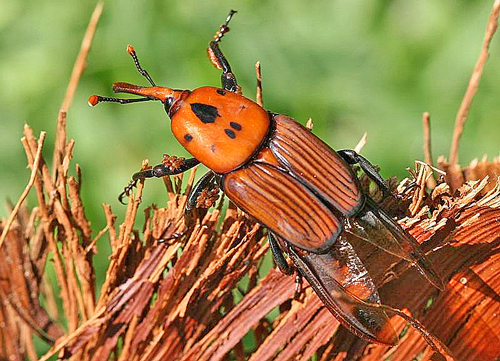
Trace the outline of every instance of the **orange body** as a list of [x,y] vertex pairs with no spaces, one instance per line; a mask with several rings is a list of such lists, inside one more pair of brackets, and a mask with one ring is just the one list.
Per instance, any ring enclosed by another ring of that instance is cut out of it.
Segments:
[[180,100],[172,117],[171,129],[174,135],[181,144],[198,160],[216,173],[224,174],[242,165],[253,155],[262,143],[269,131],[270,123],[270,117],[267,111],[254,102],[240,95],[213,87],[203,87],[193,90],[184,100]]
[[304,127],[289,117],[281,115],[271,115],[256,103],[239,94],[212,87],[202,87],[178,96],[172,104],[169,111],[172,133],[191,155],[216,173],[222,175],[221,185],[229,198],[243,210],[295,246],[314,252],[323,252],[332,246],[344,227],[338,214],[349,217],[355,215],[364,204],[364,197],[357,178],[350,167],[326,144]]
[[[171,130],[176,138],[196,160],[202,163],[222,178],[220,184],[227,195],[233,202],[276,234],[301,249],[316,252],[324,252],[332,246],[344,227],[342,218],[356,215],[366,202],[357,178],[350,166],[331,148],[307,129],[289,117],[268,112],[255,102],[237,93],[214,87],[203,87],[190,91],[182,91],[160,86],[142,87],[126,83],[115,83],[113,87],[115,91],[135,94],[162,101],[171,119]],[[91,98],[92,105],[96,99]]]
[[198,181],[187,199],[186,212],[207,200],[210,206],[215,184],[241,209],[268,228],[271,250],[278,266],[287,274],[290,267],[282,253],[287,253],[293,264],[306,279],[329,310],[352,332],[370,341],[392,345],[396,343],[397,336],[386,313],[372,304],[380,304],[377,288],[349,241],[349,237],[367,241],[390,253],[414,263],[431,282],[442,289],[442,282],[423,253],[419,249],[418,243],[363,191],[356,175],[349,164],[358,164],[386,193],[390,192],[377,170],[371,163],[353,151],[343,150],[338,153],[304,127],[289,117],[268,112],[255,102],[244,97],[227,60],[217,44],[228,30],[228,23],[235,12],[231,11],[208,48],[209,59],[216,68],[221,70],[221,88],[203,87],[190,91],[157,86],[150,76],[140,65],[133,47],[126,47],[140,73],[152,85],[147,87],[124,83],[115,83],[112,88],[116,92],[135,94],[138,98],[129,99],[95,96],[89,97],[89,104],[93,106],[101,102],[115,102],[123,104],[155,100],[161,101],[171,120],[171,129],[175,137],[194,158],[188,159],[167,157],[160,165],[135,173],[132,181],[120,196],[127,195],[140,179],[180,174],[202,162],[211,170]]

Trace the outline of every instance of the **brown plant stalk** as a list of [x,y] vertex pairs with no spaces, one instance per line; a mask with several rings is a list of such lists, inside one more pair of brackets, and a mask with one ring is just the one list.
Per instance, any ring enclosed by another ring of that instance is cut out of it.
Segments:
[[484,67],[489,56],[488,52],[490,44],[498,26],[498,19],[500,11],[500,0],[495,0],[493,6],[488,22],[483,44],[480,54],[475,66],[463,99],[459,109],[457,113],[451,147],[449,161],[452,166],[458,164],[458,153],[460,140],[472,102],[477,92]]

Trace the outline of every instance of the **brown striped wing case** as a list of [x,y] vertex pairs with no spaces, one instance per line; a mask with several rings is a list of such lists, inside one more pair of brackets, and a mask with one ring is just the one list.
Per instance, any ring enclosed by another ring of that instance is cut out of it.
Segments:
[[342,229],[342,223],[324,203],[310,190],[287,172],[273,165],[255,162],[248,166],[227,174],[223,176],[223,185],[225,194],[240,208],[263,224],[273,232],[299,248],[315,252],[323,252],[332,246]]
[[283,115],[274,115],[275,130],[270,140],[269,147],[274,155],[295,177],[304,183],[323,199],[334,207],[346,217],[354,216],[364,204],[364,196],[356,176],[350,166],[342,159],[325,143],[317,137],[313,133],[291,118]]
[[282,115],[274,115],[274,130],[269,142],[269,148],[279,162],[291,175],[309,188],[330,207],[341,213],[347,221],[354,216],[358,221],[356,227],[348,227],[350,232],[354,232],[367,241],[388,252],[414,263],[423,275],[438,288],[443,289],[442,281],[425,255],[420,251],[418,243],[408,234],[370,198],[364,195],[357,178],[349,165],[342,159],[326,144],[304,127],[289,117]]
[[289,254],[292,261],[313,288],[325,305],[346,327],[359,336],[372,341],[391,345],[396,343],[397,337],[385,312],[368,304],[380,304],[379,295],[367,271],[350,243],[343,239],[343,225],[331,210],[311,191],[288,173],[275,165],[255,161],[250,166],[231,172],[223,177],[224,192],[236,205],[270,229],[277,237],[281,249]]
[[338,218],[354,216],[364,204],[364,196],[359,186],[359,182],[350,167],[327,145],[301,125],[290,118],[282,115],[273,115],[273,130],[270,136],[269,148],[264,148],[248,165],[224,175],[222,183],[225,193],[236,205],[270,229],[274,233],[299,248],[318,253],[326,251],[335,241],[342,230],[342,221]]

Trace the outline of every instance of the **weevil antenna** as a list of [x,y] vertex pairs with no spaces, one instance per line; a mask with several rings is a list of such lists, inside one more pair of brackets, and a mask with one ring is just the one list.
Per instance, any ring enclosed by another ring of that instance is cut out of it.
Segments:
[[233,10],[231,10],[228,15],[224,24],[221,25],[219,30],[218,30],[214,36],[214,42],[217,43],[218,43],[227,32],[229,32],[230,28],[228,26],[230,21],[235,13],[237,13],[237,11]]
[[133,59],[136,67],[139,73],[145,77],[152,86],[156,86],[155,82],[152,79],[148,72],[142,68],[139,62],[137,55],[133,46],[129,45],[127,47],[127,51]]
[[138,98],[126,99],[110,97],[105,97],[97,95],[93,95],[89,97],[88,102],[89,106],[94,106],[102,102],[114,102],[122,104],[126,104],[130,103],[141,102],[155,100],[157,99],[151,99],[146,97],[144,98]]

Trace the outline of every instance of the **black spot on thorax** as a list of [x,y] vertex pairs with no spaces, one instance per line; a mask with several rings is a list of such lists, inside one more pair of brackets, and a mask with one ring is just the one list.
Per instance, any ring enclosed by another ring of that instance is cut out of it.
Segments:
[[218,89],[215,91],[219,94],[224,96],[226,93],[224,90]]
[[185,140],[189,142],[190,141],[194,138],[193,137],[191,134],[185,134],[184,137]]
[[229,129],[224,129],[225,132],[227,136],[231,138],[231,139],[235,139],[236,137],[236,135],[233,130]]
[[204,123],[214,123],[216,117],[220,117],[220,115],[217,108],[211,105],[209,105],[201,103],[192,103],[191,108],[195,115]]
[[238,131],[239,131],[243,128],[242,127],[239,123],[234,122],[230,122],[230,126],[234,129]]

